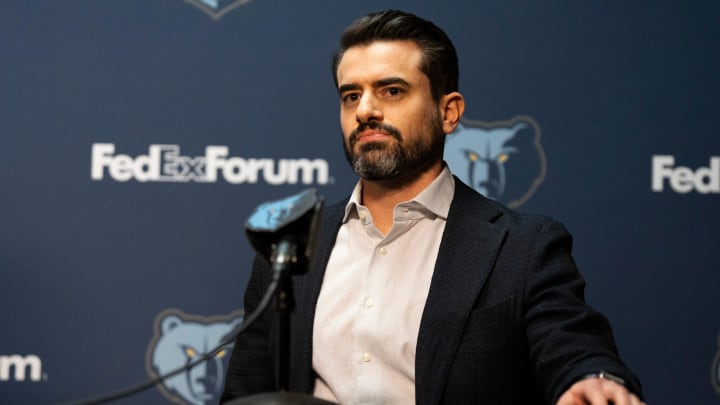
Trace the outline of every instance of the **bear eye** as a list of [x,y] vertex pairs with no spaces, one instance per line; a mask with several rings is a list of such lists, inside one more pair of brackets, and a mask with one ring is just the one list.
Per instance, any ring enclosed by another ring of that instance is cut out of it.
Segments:
[[225,357],[227,353],[227,349],[224,349],[222,350],[216,354],[216,357],[221,359]]
[[190,347],[186,347],[184,351],[187,356],[191,358],[194,358],[197,354],[196,350]]
[[467,156],[469,160],[474,162],[479,160],[479,156],[476,153],[472,152],[467,152]]
[[497,161],[501,163],[505,163],[509,158],[509,155],[505,153],[503,153],[499,155],[498,154]]

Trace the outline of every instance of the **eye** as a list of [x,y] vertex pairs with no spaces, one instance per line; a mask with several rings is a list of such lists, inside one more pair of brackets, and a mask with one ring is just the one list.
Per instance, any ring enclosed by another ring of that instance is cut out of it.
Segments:
[[509,159],[509,155],[505,153],[501,153],[501,154],[497,156],[497,161],[500,163],[504,163]]
[[194,358],[197,354],[196,350],[190,347],[186,347],[184,350],[186,356],[187,356],[190,358]]
[[388,96],[392,98],[402,95],[403,91],[404,90],[398,87],[389,87],[384,89],[383,93]]
[[216,357],[221,359],[225,357],[227,353],[227,349],[224,349],[222,350],[216,354]]
[[475,153],[473,152],[469,152],[468,151],[467,156],[469,160],[474,162],[479,160],[479,156]]
[[359,93],[350,93],[343,95],[341,98],[343,104],[350,105],[357,103],[360,97]]

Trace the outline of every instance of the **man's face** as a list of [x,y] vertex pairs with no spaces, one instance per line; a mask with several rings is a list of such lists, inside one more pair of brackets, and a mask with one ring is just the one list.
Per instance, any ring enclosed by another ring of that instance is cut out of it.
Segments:
[[444,136],[442,122],[438,104],[432,98],[428,77],[419,70],[423,51],[412,41],[379,41],[363,46],[352,47],[346,50],[338,66],[337,72],[340,100],[341,122],[346,156],[352,167],[362,178],[370,180],[387,180],[419,171],[442,159]]

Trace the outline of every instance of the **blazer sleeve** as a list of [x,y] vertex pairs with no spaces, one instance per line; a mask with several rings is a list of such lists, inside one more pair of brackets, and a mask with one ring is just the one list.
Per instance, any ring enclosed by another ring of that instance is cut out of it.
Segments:
[[608,320],[584,301],[585,284],[571,256],[572,238],[561,223],[546,217],[541,224],[530,232],[536,238],[529,256],[525,292],[526,309],[525,314],[526,333],[529,345],[529,353],[540,388],[544,387],[546,399],[554,404],[571,385],[588,374],[606,371],[624,379],[627,389],[642,397],[640,383],[619,357]]
[[[224,390],[220,399],[220,403],[257,393],[273,391],[275,387],[272,360],[271,333],[274,312],[272,308],[268,308],[257,319],[254,324],[237,338],[233,348],[226,375]],[[271,271],[267,262],[258,256],[254,261],[252,271],[244,297],[244,306],[246,316],[255,311],[270,283]]]

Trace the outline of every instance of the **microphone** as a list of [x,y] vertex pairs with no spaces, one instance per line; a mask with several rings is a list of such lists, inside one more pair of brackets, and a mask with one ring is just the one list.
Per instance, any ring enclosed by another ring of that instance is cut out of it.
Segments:
[[[283,199],[264,203],[257,207],[246,222],[246,233],[249,241],[259,255],[269,262],[276,264],[280,263],[291,266],[298,274],[307,271],[308,266],[315,253],[317,245],[316,230],[319,217],[318,213],[323,204],[323,198],[317,195],[316,189],[309,189],[299,193]],[[285,244],[295,245],[299,248],[304,247],[304,251],[299,256],[287,250],[290,246],[281,246]]]

